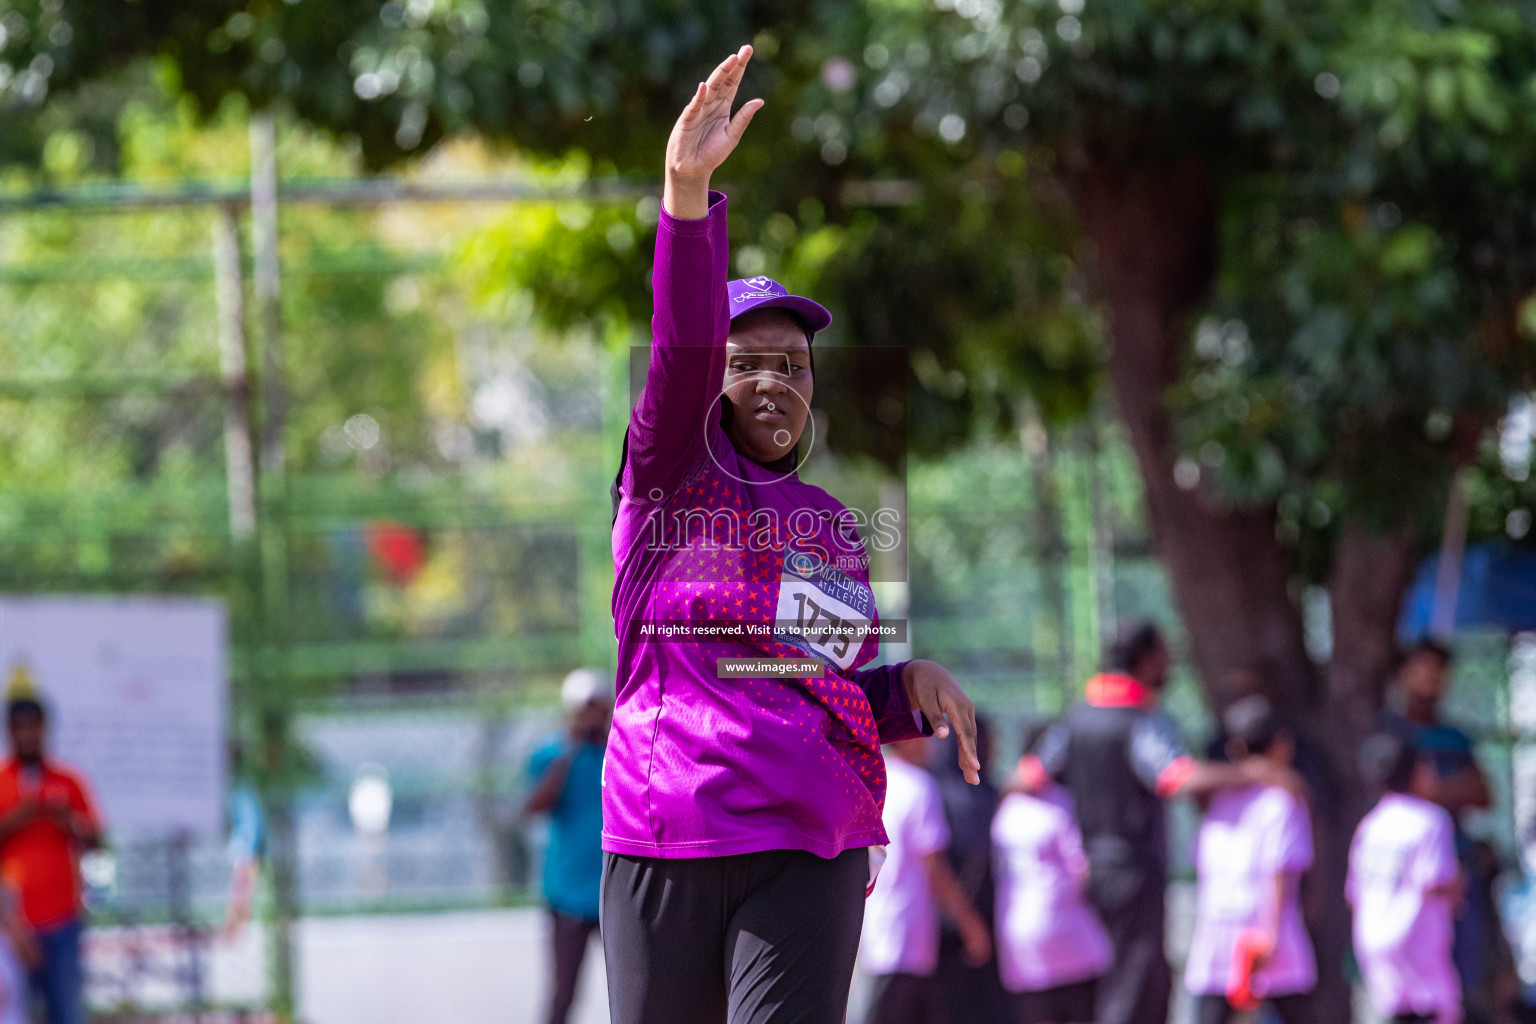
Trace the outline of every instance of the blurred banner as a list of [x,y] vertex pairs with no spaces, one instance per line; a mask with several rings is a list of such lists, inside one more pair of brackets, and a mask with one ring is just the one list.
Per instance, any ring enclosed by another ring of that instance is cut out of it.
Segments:
[[0,676],[9,695],[34,689],[51,714],[51,753],[82,772],[95,793],[109,831],[118,837],[218,833],[222,829],[226,764],[225,728],[227,708],[226,615],[222,602],[206,599],[140,597],[122,598],[52,596],[0,598]]
[[[1456,629],[1491,627],[1514,633],[1536,629],[1536,554],[1506,542],[1498,540],[1471,545],[1465,552],[1454,592],[1453,624]],[[1403,638],[1416,638],[1430,633],[1439,571],[1440,554],[1429,556],[1421,565],[1405,599],[1397,633]]]

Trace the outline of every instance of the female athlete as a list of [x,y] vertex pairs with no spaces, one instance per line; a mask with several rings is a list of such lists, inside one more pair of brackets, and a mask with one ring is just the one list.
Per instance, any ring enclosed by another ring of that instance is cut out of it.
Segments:
[[[753,50],[745,46],[718,66],[681,113],[667,145],[663,207],[655,252],[653,341],[645,384],[633,411],[614,493],[615,623],[619,643],[616,709],[605,764],[601,922],[613,1024],[840,1024],[844,1015],[867,895],[886,836],[881,819],[886,779],[880,744],[927,733],[957,734],[961,769],[977,783],[974,708],[947,670],[924,660],[865,670],[878,651],[876,612],[862,542],[844,505],[797,477],[797,452],[813,393],[812,339],[832,320],[827,310],[763,277],[728,282],[727,197],[709,189],[710,176],[732,152],[762,101],[730,109]],[[728,659],[747,660],[734,677]]]

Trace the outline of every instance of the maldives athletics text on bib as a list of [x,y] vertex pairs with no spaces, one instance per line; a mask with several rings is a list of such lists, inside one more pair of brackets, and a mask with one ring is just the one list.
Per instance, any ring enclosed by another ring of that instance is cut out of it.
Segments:
[[784,549],[783,568],[777,605],[774,640],[802,652],[808,656],[820,658],[845,673],[851,668],[872,628],[875,612],[874,594],[868,585],[852,577],[812,552],[788,546]]

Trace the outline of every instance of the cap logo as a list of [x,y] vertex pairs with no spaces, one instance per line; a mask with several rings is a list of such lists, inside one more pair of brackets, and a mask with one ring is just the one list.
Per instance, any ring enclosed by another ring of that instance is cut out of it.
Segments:
[[778,298],[788,296],[787,290],[779,283],[768,277],[762,275],[742,280],[741,284],[747,289],[732,297],[733,301],[739,303],[764,298]]

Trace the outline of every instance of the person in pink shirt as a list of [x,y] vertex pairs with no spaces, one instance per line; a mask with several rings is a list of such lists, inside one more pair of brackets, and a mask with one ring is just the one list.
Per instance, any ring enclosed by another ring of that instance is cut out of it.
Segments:
[[[1260,1001],[1268,1001],[1286,1024],[1308,1024],[1311,1018],[1309,995],[1318,980],[1314,952],[1299,908],[1300,877],[1314,862],[1309,810],[1295,795],[1280,786],[1256,785],[1218,791],[1211,797],[1197,839],[1196,860],[1198,883],[1196,922],[1185,968],[1185,988],[1196,999],[1198,1024],[1227,1024],[1237,1010],[1252,1010]],[[1285,768],[1291,765],[1294,748],[1267,697],[1253,695],[1235,702],[1222,717],[1230,759],[1237,763],[1251,756],[1264,757]]]
[[985,964],[992,955],[990,931],[953,874],[945,854],[951,840],[938,784],[926,769],[927,739],[915,738],[888,745],[888,788],[883,820],[890,840],[885,861],[865,907],[860,954],[864,969],[875,978],[865,1024],[944,1024],[948,1019],[934,976],[938,964],[941,910],[958,925],[968,963]]
[[1454,840],[1454,824],[1449,813],[1429,798],[1434,791],[1433,768],[1404,737],[1381,733],[1370,738],[1361,750],[1362,773],[1386,792],[1359,825],[1351,845],[1345,895],[1354,910],[1354,946],[1365,986],[1377,1012],[1397,1024],[1458,1024],[1462,1017],[1461,987],[1452,957],[1453,921],[1462,890]]
[[[1108,935],[1085,895],[1089,867],[1069,793],[1060,785],[1048,780],[1033,792],[1015,788],[1001,801],[992,823],[996,884],[996,936],[999,973],[1005,989],[1012,994],[1018,1024],[1085,1024],[1094,1020],[1097,980],[1113,962],[1113,949]],[[1031,755],[1047,728],[1041,722],[1026,729],[1022,750]]]

